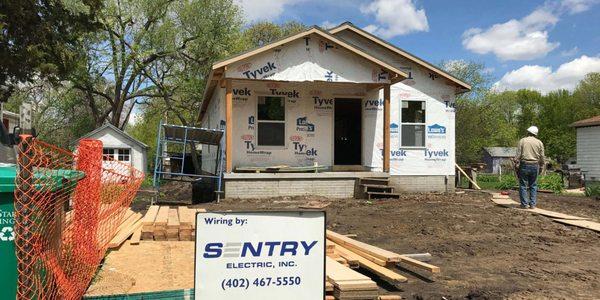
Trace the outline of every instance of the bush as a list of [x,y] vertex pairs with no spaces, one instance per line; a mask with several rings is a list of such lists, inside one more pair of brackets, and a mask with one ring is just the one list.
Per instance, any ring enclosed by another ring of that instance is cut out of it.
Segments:
[[518,182],[516,176],[514,175],[503,175],[500,181],[496,184],[496,189],[502,190],[506,190],[511,189],[518,186]]
[[555,173],[551,173],[551,174],[545,176],[541,176],[538,181],[538,188],[544,190],[550,190],[557,194],[562,192],[564,189],[564,185],[563,180],[560,174]]
[[588,197],[600,197],[600,183],[594,183],[596,184],[589,183],[585,184],[587,185],[585,189],[585,195]]
[[499,182],[499,175],[491,174],[479,174],[478,173],[477,178],[478,183],[481,182]]

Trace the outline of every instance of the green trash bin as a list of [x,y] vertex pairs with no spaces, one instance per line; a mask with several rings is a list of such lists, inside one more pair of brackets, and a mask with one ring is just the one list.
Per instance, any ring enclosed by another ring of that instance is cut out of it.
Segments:
[[[15,251],[15,233],[14,229],[15,219],[14,196],[16,171],[16,166],[13,164],[0,163],[0,266],[2,266],[0,273],[0,299],[16,299],[17,277],[17,265]],[[38,178],[43,177],[49,180],[44,180],[44,185],[35,184],[34,188],[41,189],[48,189],[53,192],[59,192],[65,188],[72,189],[78,180],[83,179],[84,175],[81,171],[71,170],[54,170],[44,169],[43,171],[34,173],[34,177]]]
[[16,262],[14,238],[15,238],[14,225],[15,222],[14,197],[16,169],[14,164],[0,164],[0,266],[2,266],[0,273],[0,299],[15,299],[16,295],[17,269]]

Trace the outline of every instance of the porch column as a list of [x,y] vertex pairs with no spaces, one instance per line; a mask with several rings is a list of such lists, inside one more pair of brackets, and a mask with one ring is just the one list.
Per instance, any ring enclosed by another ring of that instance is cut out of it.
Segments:
[[390,111],[391,93],[390,88],[391,84],[386,84],[383,88],[384,95],[383,98],[384,118],[383,119],[383,172],[390,172]]
[[232,120],[232,83],[231,79],[226,79],[225,82],[226,95],[225,100],[226,126],[225,135],[226,141],[225,145],[226,163],[226,172],[228,173],[232,172],[232,131],[233,127]]

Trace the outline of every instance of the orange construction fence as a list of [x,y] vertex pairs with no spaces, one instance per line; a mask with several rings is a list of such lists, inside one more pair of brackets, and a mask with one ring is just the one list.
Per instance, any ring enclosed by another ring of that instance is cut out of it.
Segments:
[[84,294],[106,252],[108,244],[114,235],[143,180],[144,174],[130,165],[103,157],[103,146],[101,141],[88,139],[81,140],[75,152],[62,149],[26,135],[22,135],[17,152],[17,170],[15,196],[15,240],[18,274],[17,299],[80,299]]

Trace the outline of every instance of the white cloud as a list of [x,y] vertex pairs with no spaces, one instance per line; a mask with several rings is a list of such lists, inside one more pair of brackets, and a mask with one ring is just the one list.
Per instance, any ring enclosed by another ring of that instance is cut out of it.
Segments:
[[568,57],[568,56],[572,56],[576,55],[579,51],[578,47],[576,46],[568,50],[565,50],[561,51],[561,56]]
[[549,67],[534,65],[527,65],[507,73],[497,82],[493,86],[498,90],[507,90],[530,89],[538,90],[543,93],[547,93],[559,89],[573,90],[579,81],[585,77],[588,73],[595,72],[600,72],[600,56],[590,57],[584,55],[561,65],[554,71]]
[[600,2],[600,1],[596,0],[563,0],[561,3],[561,7],[569,12],[569,14],[575,14],[583,12],[588,10],[594,5]]
[[234,0],[234,2],[242,7],[243,11],[245,17],[248,22],[263,21],[273,20],[280,16],[284,11],[284,7],[287,5],[293,4],[303,1],[301,0]]
[[429,29],[427,17],[423,8],[418,10],[413,0],[375,0],[368,4],[361,6],[361,12],[368,15],[373,15],[377,23],[368,25],[364,29],[367,31],[383,38],[389,38],[414,32],[423,31],[428,31]]
[[487,29],[473,28],[466,30],[463,34],[463,46],[467,49],[479,54],[493,53],[500,59],[504,61],[509,60],[529,60],[542,57],[551,51],[558,47],[559,43],[549,42],[547,29],[558,22],[558,17],[548,9],[544,8],[539,8],[520,20],[513,19],[504,23],[496,24]]

